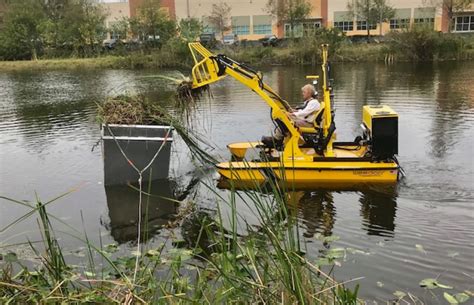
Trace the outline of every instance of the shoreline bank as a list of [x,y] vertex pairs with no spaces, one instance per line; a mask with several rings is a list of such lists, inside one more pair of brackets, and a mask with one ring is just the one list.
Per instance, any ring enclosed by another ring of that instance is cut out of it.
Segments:
[[[14,61],[0,61],[0,71],[6,72],[19,71],[65,70],[76,69],[123,69],[186,68],[192,67],[192,60],[185,49],[180,51],[161,49],[145,54],[137,52],[120,55],[113,54],[90,58],[69,58]],[[223,53],[236,60],[257,66],[270,65],[312,65],[319,63],[319,55],[316,48],[313,53],[312,49],[300,50],[293,47],[238,47],[212,50],[216,53]],[[391,54],[385,44],[358,44],[356,45],[345,45],[339,48],[333,56],[332,62],[382,62],[386,61],[397,62],[409,62],[414,61],[395,54]],[[440,58],[436,57],[423,62],[452,61],[474,60],[474,49],[466,49],[454,57]]]

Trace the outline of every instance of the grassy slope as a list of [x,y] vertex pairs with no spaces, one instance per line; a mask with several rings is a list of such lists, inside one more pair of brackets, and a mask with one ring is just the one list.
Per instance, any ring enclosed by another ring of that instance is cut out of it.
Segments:
[[[178,68],[183,67],[190,68],[192,64],[190,56],[186,51],[177,53],[172,51],[171,50],[158,50],[146,55],[137,52],[122,56],[112,55],[90,58],[48,59],[42,59],[35,61],[0,61],[0,71],[50,70],[57,69],[122,69],[157,68]],[[292,64],[308,64],[315,63],[303,58],[311,57],[312,50],[302,50],[294,47],[276,48],[252,47],[241,47],[232,49],[218,50],[214,52],[219,53],[224,53],[238,61],[244,62],[255,65]],[[387,48],[385,44],[345,44],[338,51],[336,56],[332,61],[342,61],[346,62],[359,61],[384,61],[387,52]],[[465,60],[470,60],[474,59],[474,49],[466,49],[459,58]],[[407,60],[401,57],[396,59],[402,61]]]

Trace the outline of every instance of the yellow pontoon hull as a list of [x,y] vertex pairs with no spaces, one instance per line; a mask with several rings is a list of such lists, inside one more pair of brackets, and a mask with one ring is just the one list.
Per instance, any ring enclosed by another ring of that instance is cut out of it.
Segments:
[[399,167],[395,162],[379,163],[364,161],[340,162],[342,161],[330,161],[328,162],[316,162],[285,164],[278,162],[225,162],[217,165],[217,170],[223,178],[230,180],[241,185],[253,186],[254,185],[261,185],[271,179],[275,179],[280,182],[284,182],[288,185],[293,185],[297,188],[313,188],[337,186],[342,187],[371,184],[395,184],[398,180],[398,175]]

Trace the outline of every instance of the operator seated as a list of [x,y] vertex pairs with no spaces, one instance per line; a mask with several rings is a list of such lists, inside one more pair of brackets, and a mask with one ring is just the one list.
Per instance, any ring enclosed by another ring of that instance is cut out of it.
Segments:
[[317,92],[312,84],[308,84],[302,87],[302,95],[304,102],[303,106],[296,109],[290,108],[290,112],[288,114],[290,118],[295,124],[296,127],[313,127],[317,112],[318,112],[321,106],[317,98]]
[[[314,121],[319,110],[321,106],[317,98],[317,92],[315,88],[312,84],[307,84],[301,88],[302,95],[304,102],[303,106],[296,109],[290,108],[290,112],[288,112],[288,116],[294,123],[296,127],[301,128],[310,127],[314,127]],[[276,140],[282,140],[284,136],[280,129],[281,128],[277,128],[274,136]]]

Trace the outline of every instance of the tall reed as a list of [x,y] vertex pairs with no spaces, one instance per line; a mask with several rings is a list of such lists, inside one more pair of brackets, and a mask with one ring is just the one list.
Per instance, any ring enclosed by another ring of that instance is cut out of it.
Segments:
[[[193,245],[186,248],[170,248],[163,246],[140,253],[137,281],[133,283],[129,280],[134,270],[134,256],[114,256],[115,247],[96,247],[75,229],[71,235],[82,241],[93,256],[105,258],[106,264],[98,270],[91,260],[85,269],[67,265],[50,221],[50,217],[72,230],[67,224],[47,212],[39,199],[36,206],[31,206],[39,215],[39,222],[43,236],[45,252],[35,251],[44,263],[42,267],[33,272],[18,262],[5,263],[0,278],[0,302],[37,302],[41,300],[54,300],[58,302],[71,302],[76,301],[142,303],[164,302],[169,303],[195,303],[199,302],[214,303],[241,302],[246,303],[357,304],[357,290],[352,291],[337,283],[305,257],[300,240],[297,220],[288,212],[289,196],[276,184],[270,184],[270,193],[257,190],[238,191],[231,188],[226,199],[212,185],[203,184],[210,190],[218,204],[215,215],[187,210],[182,222],[191,217],[198,233]],[[258,225],[250,225],[239,212],[239,204],[244,204],[255,211]],[[244,233],[240,232],[238,227],[245,227]],[[13,203],[17,202],[3,197]]]

